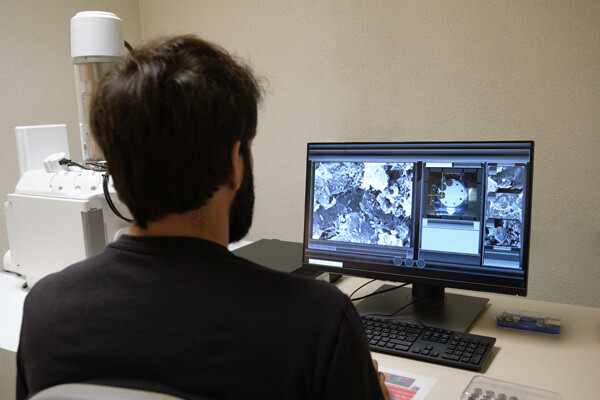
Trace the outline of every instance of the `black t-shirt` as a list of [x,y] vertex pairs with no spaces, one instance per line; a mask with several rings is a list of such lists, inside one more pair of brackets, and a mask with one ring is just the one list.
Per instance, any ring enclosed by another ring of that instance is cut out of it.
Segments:
[[328,283],[273,271],[237,257],[220,245],[199,239],[179,237],[150,238],[124,236],[109,245],[102,254],[73,265],[38,282],[26,297],[17,362],[17,398],[26,398],[47,387],[70,382],[85,382],[152,390],[192,399],[234,399],[245,398],[268,399],[378,399],[382,396],[358,316],[348,297]]

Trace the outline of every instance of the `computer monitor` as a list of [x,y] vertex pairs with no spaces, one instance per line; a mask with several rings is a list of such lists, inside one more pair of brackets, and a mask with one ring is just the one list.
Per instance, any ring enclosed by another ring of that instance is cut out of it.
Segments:
[[307,164],[303,266],[320,271],[412,284],[411,288],[389,291],[364,300],[356,305],[360,313],[414,321],[430,326],[465,331],[487,304],[488,299],[444,292],[445,287],[526,296],[527,290],[534,143],[530,141],[505,142],[346,143],[309,143],[307,147]]

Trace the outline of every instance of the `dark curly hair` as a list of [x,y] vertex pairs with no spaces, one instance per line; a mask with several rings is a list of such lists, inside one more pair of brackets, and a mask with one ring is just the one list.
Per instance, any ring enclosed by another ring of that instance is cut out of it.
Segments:
[[148,222],[157,220],[171,213],[181,213],[202,207],[220,186],[224,184],[230,173],[231,150],[236,141],[242,141],[241,151],[245,158],[249,156],[248,143],[255,136],[257,123],[257,107],[261,100],[260,84],[249,67],[220,47],[192,35],[158,39],[132,51],[124,64],[108,73],[99,86],[92,101],[90,116],[91,130],[103,151],[119,197],[128,207],[138,225],[145,230]]

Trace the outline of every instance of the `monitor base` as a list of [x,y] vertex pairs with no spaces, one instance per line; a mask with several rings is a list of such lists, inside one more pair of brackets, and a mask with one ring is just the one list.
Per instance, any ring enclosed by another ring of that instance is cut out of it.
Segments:
[[[360,315],[366,315],[379,316],[383,318],[400,320],[406,322],[420,323],[428,326],[462,332],[466,332],[490,300],[485,298],[447,293],[441,287],[426,287],[419,285],[413,285],[413,289],[409,288],[401,288],[367,298],[355,305]],[[388,285],[383,285],[374,292],[385,290],[394,286]],[[422,296],[428,291],[432,295]]]

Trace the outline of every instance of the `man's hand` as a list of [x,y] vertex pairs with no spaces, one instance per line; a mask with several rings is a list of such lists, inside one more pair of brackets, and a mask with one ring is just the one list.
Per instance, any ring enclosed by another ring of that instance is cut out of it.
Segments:
[[385,384],[385,375],[381,372],[379,372],[378,367],[378,362],[375,360],[373,360],[374,367],[376,372],[377,373],[380,386],[385,400],[391,400],[390,394]]

